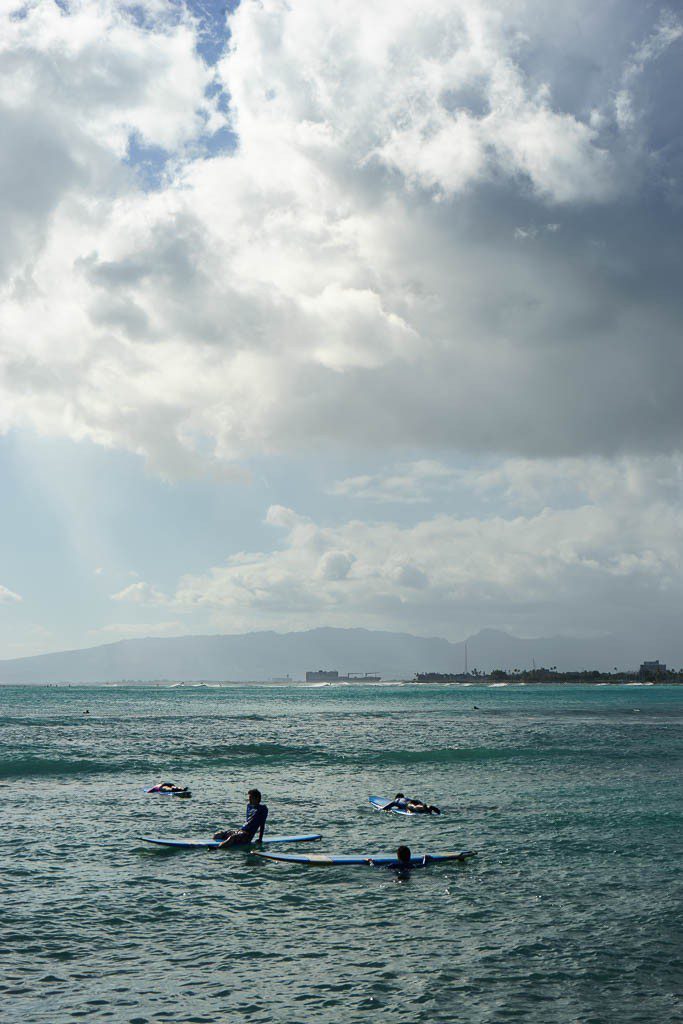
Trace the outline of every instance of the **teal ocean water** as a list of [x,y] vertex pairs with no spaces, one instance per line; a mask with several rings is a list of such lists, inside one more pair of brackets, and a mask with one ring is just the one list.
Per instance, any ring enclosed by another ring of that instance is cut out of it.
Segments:
[[[0,1014],[4,1022],[211,1022],[229,1020],[303,1022],[523,1022],[530,1024],[667,1024],[683,1020],[681,949],[683,687],[599,687],[233,686],[0,688],[1,873]],[[272,832],[322,831],[321,853],[389,852],[405,841],[417,852],[475,848],[477,859],[415,871],[406,881],[373,868],[309,868],[264,862],[240,852],[166,852],[139,844],[140,834],[201,837],[241,822],[249,786],[262,789]],[[392,795],[399,789],[439,804],[442,818],[404,818],[372,811],[368,794]],[[141,788],[165,777],[191,786],[193,800],[147,797]]]

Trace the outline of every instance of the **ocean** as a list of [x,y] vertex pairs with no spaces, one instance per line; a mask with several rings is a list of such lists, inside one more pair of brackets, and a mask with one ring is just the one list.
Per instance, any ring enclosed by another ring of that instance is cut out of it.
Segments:
[[[0,688],[1,906],[0,1016],[4,1022],[116,1021],[131,1024],[206,1024],[228,1020],[306,1024],[525,1022],[529,1024],[669,1024],[683,1020],[681,946],[683,688],[669,686],[427,687],[411,685],[6,687]],[[263,862],[242,852],[166,851],[140,844],[139,835],[204,837],[243,821],[247,788],[261,788],[272,833],[320,831],[324,840],[287,852],[376,853],[407,843],[414,853],[475,849],[479,855],[466,863],[434,864],[403,879],[379,867],[321,868]],[[391,797],[399,790],[439,805],[443,816],[408,818],[374,812],[367,799],[372,793]],[[147,796],[142,788],[166,779],[191,786],[192,800]]]

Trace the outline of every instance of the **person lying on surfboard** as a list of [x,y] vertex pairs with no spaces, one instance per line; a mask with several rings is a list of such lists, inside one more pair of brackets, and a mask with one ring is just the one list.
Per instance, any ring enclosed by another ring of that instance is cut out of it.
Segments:
[[258,831],[258,842],[262,842],[268,811],[267,805],[261,803],[261,792],[257,789],[249,789],[248,794],[248,800],[245,823],[238,829],[214,833],[213,839],[221,841],[218,849],[225,848],[235,845],[252,843]]
[[440,816],[441,812],[438,807],[432,805],[428,805],[418,798],[407,798],[401,793],[397,793],[395,798],[380,809],[384,811],[389,811],[395,808],[406,811],[409,813],[423,813],[430,814],[434,813]]
[[171,782],[163,782],[152,787],[146,792],[151,793],[170,793],[176,795],[180,795],[185,794],[190,795],[188,787],[181,787],[176,785]]

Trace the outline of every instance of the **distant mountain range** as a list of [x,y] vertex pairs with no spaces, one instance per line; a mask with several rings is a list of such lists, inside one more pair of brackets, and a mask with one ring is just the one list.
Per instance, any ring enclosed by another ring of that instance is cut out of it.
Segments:
[[257,632],[239,635],[194,636],[124,640],[92,648],[0,661],[0,684],[63,682],[77,683],[131,681],[265,681],[289,676],[293,679],[303,679],[307,670],[337,669],[342,676],[350,672],[374,672],[386,679],[408,679],[418,672],[458,673],[464,671],[466,646],[468,668],[486,672],[499,668],[507,669],[556,666],[560,671],[598,669],[602,671],[636,669],[643,660],[661,659],[677,669],[683,661],[680,645],[667,637],[646,646],[631,635],[614,635],[597,638],[555,638],[521,639],[497,630],[485,629],[463,642],[362,629],[318,628],[294,633]]

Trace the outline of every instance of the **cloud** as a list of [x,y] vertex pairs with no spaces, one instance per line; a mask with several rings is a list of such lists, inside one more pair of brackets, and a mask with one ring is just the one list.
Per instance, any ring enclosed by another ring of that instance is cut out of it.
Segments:
[[404,526],[391,521],[368,523],[353,520],[326,527],[283,508],[268,518],[285,532],[282,545],[274,551],[243,553],[203,574],[182,577],[174,595],[179,607],[209,610],[215,625],[235,631],[255,625],[285,629],[309,628],[313,625],[353,626],[362,621],[372,628],[403,628],[410,632],[439,634],[457,638],[485,624],[528,635],[607,632],[669,621],[683,594],[683,514],[683,463],[676,459],[568,460],[543,467],[535,460],[510,460],[486,472],[462,473],[461,482],[478,494],[491,494],[500,513],[481,517],[438,514]]
[[4,586],[0,584],[0,603],[20,603],[24,600],[20,595],[16,593]]
[[99,628],[90,630],[88,635],[93,640],[107,641],[113,638],[118,639],[175,636],[182,632],[184,626],[179,620],[152,623],[111,623]]
[[615,106],[617,122],[622,129],[629,131],[638,127],[639,114],[638,107],[638,92],[648,65],[658,60],[672,47],[683,39],[683,20],[666,8],[661,11],[652,31],[635,49],[632,58],[626,62],[623,72],[622,87],[615,97]]
[[143,581],[139,581],[128,586],[116,593],[111,595],[111,599],[117,601],[145,605],[161,605],[169,603],[167,596],[157,588]]
[[339,581],[347,578],[356,558],[350,553],[342,551],[328,551],[320,558],[317,568],[317,574],[321,579],[329,581]]
[[[309,523],[307,534],[291,530],[281,551],[249,557],[243,564],[214,569],[210,578],[185,578],[176,596],[233,613],[239,607],[261,617],[301,625],[301,613],[335,625],[351,625],[361,613],[363,620],[384,629],[398,622],[415,632],[435,631],[458,636],[484,622],[525,632],[578,632],[621,628],[625,623],[668,616],[683,587],[681,548],[683,521],[679,510],[683,477],[680,460],[589,461],[567,460],[546,473],[536,461],[513,461],[468,479],[472,488],[508,492],[509,512],[481,519],[441,515],[402,528],[392,522],[369,524],[350,522],[328,529]],[[320,592],[314,571],[324,549],[345,551],[354,558],[349,573]],[[290,590],[297,600],[289,606]]]
[[40,624],[33,622],[26,623],[22,636],[13,631],[12,639],[8,639],[5,644],[5,652],[4,657],[16,658],[43,653],[50,648],[54,649],[57,638],[52,630]]
[[502,499],[512,508],[529,509],[568,504],[578,505],[587,502],[594,505],[627,505],[634,512],[645,511],[650,502],[672,508],[680,498],[683,481],[683,457],[680,453],[669,457],[602,459],[565,459],[554,461],[511,459],[490,467],[461,471],[459,480],[476,494],[488,496],[497,506]]
[[329,493],[337,496],[376,502],[388,502],[412,504],[425,502],[438,493],[451,488],[457,476],[456,472],[437,460],[423,459],[397,465],[395,472],[349,477],[334,483],[329,489]]
[[[679,445],[683,420],[677,384],[680,374],[680,152],[667,141],[677,136],[679,24],[661,8],[623,0],[599,10],[585,0],[563,12],[535,0],[406,0],[400,6],[324,0],[242,2],[230,18],[231,36],[213,66],[203,59],[201,26],[181,4],[80,0],[67,8],[52,2],[6,5],[0,44],[1,123],[8,142],[0,159],[0,286],[0,429],[17,427],[133,451],[166,476],[193,476],[257,452],[282,453],[338,442],[355,449],[388,445],[539,457],[671,450]],[[150,189],[134,153],[140,149],[158,154],[157,184]],[[228,123],[236,141],[228,152],[216,141]]]

